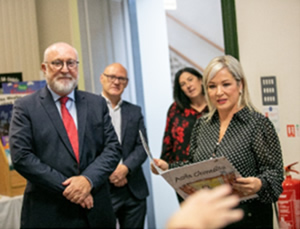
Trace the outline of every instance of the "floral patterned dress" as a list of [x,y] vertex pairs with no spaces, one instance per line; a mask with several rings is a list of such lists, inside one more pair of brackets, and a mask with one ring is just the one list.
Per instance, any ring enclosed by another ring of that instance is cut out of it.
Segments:
[[179,109],[175,101],[170,107],[167,115],[167,119],[163,141],[161,159],[165,160],[166,162],[171,163],[182,161],[184,162],[188,160],[189,156],[190,139],[193,127],[197,119],[202,116],[208,111],[207,106],[201,113],[192,108],[185,108],[183,112]]

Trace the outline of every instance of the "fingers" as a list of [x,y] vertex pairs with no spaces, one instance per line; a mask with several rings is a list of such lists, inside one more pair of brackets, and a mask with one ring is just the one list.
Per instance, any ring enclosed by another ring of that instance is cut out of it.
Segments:
[[232,190],[232,188],[228,185],[222,185],[220,186],[215,188],[211,190],[211,191],[210,195],[212,199],[218,199],[228,195],[231,194]]
[[112,173],[109,178],[110,183],[114,183],[116,178],[115,179],[114,173]]
[[218,200],[218,201],[215,207],[215,212],[218,212],[219,221],[217,227],[222,227],[228,224],[238,221],[242,219],[244,214],[242,210],[240,209],[232,209],[237,206],[240,200],[238,196],[234,195],[229,195]]
[[239,204],[240,200],[238,196],[230,194],[232,193],[232,188],[228,185],[222,185],[211,190],[207,190],[207,192],[203,194],[202,201],[202,202],[205,201],[207,211],[211,213],[211,214],[215,214],[218,215],[217,218],[214,218],[210,225],[213,228],[219,228],[231,223],[235,222],[243,218],[243,211],[239,209],[232,209],[235,207]]
[[240,178],[236,178],[236,183],[244,184],[248,184],[249,182],[249,178],[239,177]]
[[201,203],[203,207],[203,205],[208,205],[213,206],[209,208],[216,211],[224,209],[230,209],[238,205],[240,200],[238,196],[236,195],[231,195],[232,191],[232,188],[228,185],[222,185],[211,190],[207,189],[203,189],[199,191],[196,192],[195,195],[192,195],[188,198],[186,200],[183,204],[188,203],[191,201]]
[[257,193],[261,188],[262,187],[262,183],[260,179],[256,177],[249,177],[245,178],[237,178],[235,183],[234,183],[232,187],[236,190],[244,195],[248,195]]
[[222,185],[211,190],[207,189],[203,189],[189,196],[182,204],[180,209],[170,220],[168,224],[168,228],[221,228],[225,226],[230,223],[240,220],[243,216],[243,211],[239,209],[233,209],[233,207],[237,206],[239,202],[239,198],[236,196],[231,194],[233,189],[228,185]]
[[232,188],[228,185],[222,185],[220,186],[215,188],[210,190],[211,189],[202,189],[196,192],[195,193],[195,194],[189,196],[182,204],[182,205],[189,204],[190,201],[201,203],[202,205],[205,204],[209,205],[214,202],[218,202],[217,203],[225,197],[231,194],[232,190]]
[[151,169],[152,173],[156,174],[156,175],[160,174],[158,172],[152,163],[151,164]]
[[123,179],[113,184],[117,187],[122,187],[128,183],[127,178],[123,178]]
[[165,161],[161,159],[154,159],[154,162],[156,166],[160,168],[160,169],[164,171],[169,169],[169,164]]
[[91,185],[89,181],[83,176],[75,176],[68,179],[64,182],[62,183],[68,183],[68,185],[65,189],[63,193],[63,197],[64,196],[69,200],[74,203],[79,204],[84,201],[84,200],[90,193],[91,189]]
[[61,184],[65,186],[66,186],[70,184],[71,180],[71,178],[70,178],[66,180]]
[[78,204],[82,203],[84,201],[85,197],[84,195],[80,194],[78,194],[74,192],[75,193],[69,193],[71,194],[64,196],[73,203]]
[[198,199],[195,199],[202,202],[204,202],[205,200],[206,203],[211,202],[217,202],[232,193],[232,188],[228,185],[222,185],[212,189],[203,189],[197,192],[198,193]]
[[239,209],[235,209],[227,212],[226,211],[224,215],[221,215],[219,219],[220,219],[218,227],[222,227],[231,223],[237,222],[243,218],[244,214],[243,210]]
[[154,165],[152,162],[151,165],[151,169],[152,173],[158,175],[159,173],[156,168],[155,168],[156,165],[159,169],[160,169],[164,171],[168,170],[169,168],[169,164],[165,161],[161,159],[153,159],[153,161],[155,164],[155,165],[154,167]]
[[86,199],[81,203],[80,202],[81,207],[89,209],[93,208],[93,206],[94,204],[92,195],[90,195],[92,194],[88,195]]
[[89,209],[93,208],[93,204],[94,204],[92,195],[90,195],[92,194],[88,195],[86,199],[85,198],[83,202],[85,206],[85,208]]
[[124,164],[119,164],[117,168],[115,170],[110,176],[109,179],[110,183],[114,184],[118,183],[124,179],[127,175],[129,171],[127,167],[128,166],[122,165]]
[[226,209],[226,208],[228,209],[233,208],[239,204],[240,200],[238,196],[236,195],[228,195],[230,196],[224,196],[219,198],[221,199],[216,199],[217,204],[216,207],[217,208],[222,209]]
[[117,187],[121,187],[125,185],[126,183],[127,185],[127,179],[125,175],[125,177],[111,176],[110,175],[109,181]]

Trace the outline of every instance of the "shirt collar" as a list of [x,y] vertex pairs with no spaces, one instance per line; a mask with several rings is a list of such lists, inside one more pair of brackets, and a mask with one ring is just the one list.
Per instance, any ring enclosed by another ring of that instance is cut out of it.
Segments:
[[235,117],[243,121],[243,122],[247,122],[249,119],[249,115],[251,111],[250,110],[248,107],[245,107],[241,109],[241,110],[234,114],[234,118]]
[[[233,118],[235,118],[244,122],[247,122],[249,119],[249,113],[251,112],[249,108],[248,107],[244,107],[233,115]],[[218,111],[216,110],[212,118],[212,119],[217,120],[219,119]]]
[[[111,107],[111,101],[104,95],[103,90],[101,94],[102,96],[106,101],[108,105],[109,104]],[[120,100],[114,109],[115,111],[117,109],[122,105],[123,101],[121,98]]]
[[[48,84],[47,86],[55,102],[59,100],[61,97],[61,96],[55,93],[49,86]],[[71,93],[70,93],[66,96],[73,101],[75,101],[74,89],[73,91],[72,89]]]

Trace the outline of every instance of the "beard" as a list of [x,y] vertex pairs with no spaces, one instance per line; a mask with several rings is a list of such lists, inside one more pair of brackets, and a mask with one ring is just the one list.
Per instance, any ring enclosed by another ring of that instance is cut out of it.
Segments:
[[53,79],[46,78],[47,82],[50,87],[56,94],[61,95],[66,95],[72,92],[77,85],[78,81],[78,76],[75,80],[72,76],[68,75],[59,75],[61,76],[57,76]]

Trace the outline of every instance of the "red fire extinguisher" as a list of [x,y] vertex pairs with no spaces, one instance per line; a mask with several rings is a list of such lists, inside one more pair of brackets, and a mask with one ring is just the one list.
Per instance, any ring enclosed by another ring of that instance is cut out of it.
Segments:
[[279,198],[278,203],[279,222],[280,226],[281,229],[300,229],[300,180],[298,179],[294,179],[290,174],[290,172],[294,172],[298,174],[299,172],[291,168],[294,165],[298,163],[299,162],[295,162],[285,167],[285,170],[286,178],[282,184],[283,190],[283,191]]

